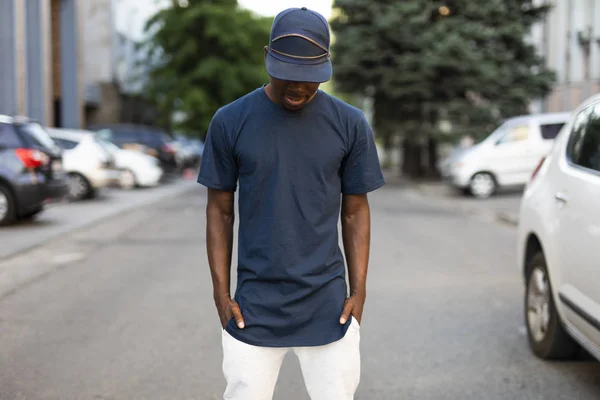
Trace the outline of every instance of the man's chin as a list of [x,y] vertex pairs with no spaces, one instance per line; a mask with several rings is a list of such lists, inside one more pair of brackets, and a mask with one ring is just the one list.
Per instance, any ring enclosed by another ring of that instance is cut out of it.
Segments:
[[286,101],[284,101],[283,104],[284,108],[291,111],[297,111],[303,109],[306,104],[306,102],[304,102],[297,104],[293,104],[289,103]]

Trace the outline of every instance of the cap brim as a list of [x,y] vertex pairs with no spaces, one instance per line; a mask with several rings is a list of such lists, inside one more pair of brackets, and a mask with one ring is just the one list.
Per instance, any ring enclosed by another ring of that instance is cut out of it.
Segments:
[[332,65],[330,60],[324,63],[318,64],[296,64],[284,62],[274,58],[271,54],[267,54],[266,61],[266,68],[267,72],[271,77],[282,80],[299,82],[322,83],[329,81],[332,77]]

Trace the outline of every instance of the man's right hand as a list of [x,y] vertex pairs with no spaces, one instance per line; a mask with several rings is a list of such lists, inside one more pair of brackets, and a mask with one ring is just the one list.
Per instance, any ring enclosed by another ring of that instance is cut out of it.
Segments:
[[239,329],[243,329],[245,326],[244,320],[242,316],[240,308],[238,303],[227,295],[220,298],[216,300],[216,305],[221,324],[224,330],[229,321],[234,318]]

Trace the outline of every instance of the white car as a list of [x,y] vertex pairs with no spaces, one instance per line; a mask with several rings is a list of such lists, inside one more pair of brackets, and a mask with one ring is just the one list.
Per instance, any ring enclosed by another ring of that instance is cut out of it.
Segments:
[[508,119],[485,139],[479,143],[468,148],[454,151],[449,160],[443,163],[442,173],[451,185],[473,195],[478,198],[489,198],[499,187],[523,187],[541,158],[551,150],[555,137],[570,117],[570,113],[550,113],[544,114],[527,115]]
[[126,150],[122,149],[110,142],[96,136],[96,140],[108,151],[114,156],[117,168],[121,171],[120,186],[124,189],[131,189],[135,187],[150,187],[158,185],[163,174],[163,172],[158,159],[147,154],[133,150]]
[[583,103],[574,113],[559,135],[551,152],[539,165],[525,191],[521,206],[518,233],[518,267],[525,283],[524,305],[529,344],[534,354],[545,359],[571,358],[581,346],[600,360],[600,96],[596,96]]
[[68,193],[70,199],[74,201],[94,197],[98,190],[120,181],[120,172],[116,169],[114,157],[97,142],[93,134],[88,131],[47,128],[48,133],[57,145],[63,149],[63,167],[69,178]]

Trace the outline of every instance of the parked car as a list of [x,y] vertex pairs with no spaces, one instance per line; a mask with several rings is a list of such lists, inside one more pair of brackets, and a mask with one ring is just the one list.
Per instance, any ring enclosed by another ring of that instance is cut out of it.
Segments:
[[69,198],[74,201],[93,198],[99,190],[109,185],[120,182],[120,173],[117,169],[114,157],[95,140],[95,135],[90,131],[47,128],[50,137],[63,149],[63,159],[64,169],[68,176],[69,184]]
[[176,150],[171,143],[173,139],[165,132],[161,129],[149,126],[132,124],[109,124],[107,125],[93,125],[87,128],[97,133],[102,139],[111,142],[121,148],[128,149],[132,147],[140,149],[157,158],[160,162],[161,168],[167,173],[172,173],[177,171],[178,167],[176,157]]
[[120,149],[118,146],[99,137],[96,137],[97,142],[105,148],[114,157],[117,168],[121,171],[119,184],[122,189],[132,189],[136,187],[148,187],[155,186],[160,182],[163,172],[159,162],[156,158],[138,151]]
[[16,118],[0,115],[0,226],[9,225],[19,218],[27,218],[32,217],[43,210],[48,201],[53,201],[63,199],[67,192],[67,181],[63,172],[61,151],[38,123],[24,118]]
[[195,153],[197,160],[201,160],[203,154],[204,148],[204,143],[202,140],[198,139],[191,139],[190,142],[191,145],[194,150],[194,155]]
[[570,358],[576,354],[580,345],[600,360],[600,256],[599,249],[600,239],[600,96],[595,96],[584,103],[574,112],[573,117],[561,132],[551,153],[539,163],[524,193],[521,207],[518,234],[518,267],[525,284],[524,304],[529,344],[533,353],[544,359]]
[[179,168],[190,168],[199,165],[200,157],[197,153],[197,149],[196,149],[188,138],[182,135],[176,135],[175,139],[172,143],[176,150],[176,158]]
[[454,187],[469,193],[478,198],[487,198],[491,196],[501,187],[524,187],[540,159],[549,152],[558,133],[570,117],[570,113],[551,113],[545,114],[529,115],[511,118],[506,121],[486,138],[478,144],[463,150],[454,152],[449,161],[445,163],[446,169],[442,172],[448,182]]
[[461,155],[461,153],[465,152],[468,148],[462,147],[457,145],[453,147],[447,152],[447,156],[440,157],[437,163],[437,166],[443,177],[447,179],[452,179],[452,169],[454,165]]

